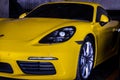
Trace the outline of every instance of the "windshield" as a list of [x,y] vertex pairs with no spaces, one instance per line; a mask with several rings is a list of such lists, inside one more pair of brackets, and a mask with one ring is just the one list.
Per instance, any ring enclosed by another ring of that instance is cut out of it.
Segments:
[[36,17],[40,18],[38,17],[53,18],[59,18],[68,19],[72,19],[83,20],[92,21],[93,17],[93,7],[89,5],[82,4],[68,3],[57,3],[53,4],[46,4],[41,6],[34,10],[25,17]]

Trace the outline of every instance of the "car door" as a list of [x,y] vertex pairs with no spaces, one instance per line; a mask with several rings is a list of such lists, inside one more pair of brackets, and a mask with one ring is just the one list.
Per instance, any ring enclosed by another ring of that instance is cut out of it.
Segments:
[[106,11],[101,7],[98,7],[97,10],[96,22],[98,22],[98,26],[97,24],[98,28],[98,37],[97,35],[98,41],[98,55],[97,53],[98,58],[97,56],[99,62],[101,62],[106,59],[108,58],[113,54],[115,53],[112,53],[113,45],[112,46],[113,42],[113,36],[115,27],[117,24],[117,23],[111,20],[110,21],[105,23],[106,22],[101,22],[101,20],[100,20],[102,15],[108,16]]

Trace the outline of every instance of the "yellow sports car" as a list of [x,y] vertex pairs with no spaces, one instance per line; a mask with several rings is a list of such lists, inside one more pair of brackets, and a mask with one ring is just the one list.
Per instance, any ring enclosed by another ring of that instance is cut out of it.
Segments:
[[74,80],[72,79],[81,80],[85,80],[91,77],[91,74],[94,67],[111,57],[117,53],[117,34],[115,31],[118,27],[119,22],[111,20],[108,16],[106,11],[101,6],[101,5],[95,3],[81,2],[51,2],[53,3],[49,3],[41,5],[36,8],[27,14],[24,18],[14,19],[0,19],[0,76],[5,77],[21,79],[31,79],[36,80],[34,79],[42,80],[46,79],[49,80],[53,79],[54,80]]

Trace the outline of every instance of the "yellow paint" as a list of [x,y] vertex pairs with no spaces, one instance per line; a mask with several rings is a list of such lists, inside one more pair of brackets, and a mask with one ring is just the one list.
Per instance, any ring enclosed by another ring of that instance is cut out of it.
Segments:
[[[95,39],[95,51],[96,49],[95,56],[95,60],[94,67],[114,55],[115,55],[115,47],[117,47],[117,45],[114,46],[114,48],[111,48],[111,42],[113,30],[113,28],[117,28],[118,22],[116,21],[112,21],[105,25],[106,26],[102,26],[97,22],[96,21],[95,23],[97,6],[101,6],[99,4],[83,2],[61,2],[64,3],[70,3],[85,4],[90,5],[94,7],[94,12],[93,21],[91,22],[76,20],[61,19],[43,18],[29,18],[15,19],[4,21],[1,20],[0,25],[0,34],[4,34],[4,36],[0,38],[0,62],[2,62],[9,63],[12,67],[14,72],[13,74],[0,72],[0,76],[13,78],[22,79],[34,79],[32,80],[39,79],[37,80],[41,79],[41,80],[45,79],[49,80],[51,79],[56,80],[60,79],[60,80],[64,79],[71,80],[75,79],[77,71],[78,59],[81,47],[82,44],[78,44],[74,41],[84,41],[85,37],[89,34],[93,35]],[[54,65],[56,70],[56,74],[54,75],[32,75],[24,74],[21,70],[16,61],[22,61],[41,62],[50,62]],[[76,32],[72,38],[66,42],[53,44],[42,44],[38,43],[39,41],[40,40],[48,34],[58,29],[67,26],[75,26],[76,28]],[[57,60],[28,60],[29,57],[55,57],[59,59]],[[49,4],[53,4],[55,3],[51,3]]]

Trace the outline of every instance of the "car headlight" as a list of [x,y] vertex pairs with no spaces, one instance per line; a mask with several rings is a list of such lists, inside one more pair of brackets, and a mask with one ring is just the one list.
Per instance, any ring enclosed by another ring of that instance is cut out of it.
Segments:
[[77,29],[73,26],[67,26],[69,27],[64,27],[54,31],[43,38],[38,42],[41,43],[58,43],[66,41],[70,39],[74,34],[76,30]]

